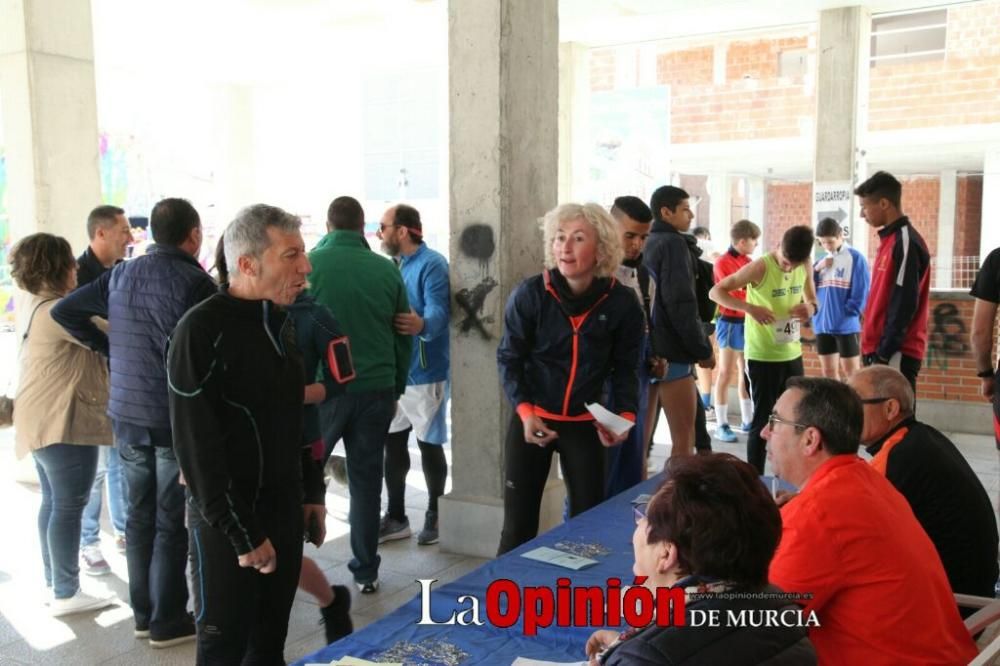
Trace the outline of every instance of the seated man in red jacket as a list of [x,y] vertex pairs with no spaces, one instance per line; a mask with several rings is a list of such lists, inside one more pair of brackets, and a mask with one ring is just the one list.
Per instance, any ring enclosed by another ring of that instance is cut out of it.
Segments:
[[889,481],[856,455],[863,424],[862,404],[853,389],[834,379],[793,377],[776,404],[763,434],[776,475],[799,487],[802,491],[782,508],[783,534],[770,568],[770,581],[788,592],[800,594],[805,611],[816,611],[820,626],[809,629],[820,663],[880,665],[913,664],[967,664],[978,652],[959,615],[949,583],[937,552],[904,498]]

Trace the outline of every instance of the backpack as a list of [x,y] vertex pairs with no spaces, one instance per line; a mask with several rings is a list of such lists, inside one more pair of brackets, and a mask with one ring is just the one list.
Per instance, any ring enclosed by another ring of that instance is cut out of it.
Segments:
[[711,323],[716,317],[717,305],[709,296],[709,292],[715,283],[713,265],[700,259],[701,251],[696,245],[688,243],[693,265],[695,294],[700,318],[703,323]]

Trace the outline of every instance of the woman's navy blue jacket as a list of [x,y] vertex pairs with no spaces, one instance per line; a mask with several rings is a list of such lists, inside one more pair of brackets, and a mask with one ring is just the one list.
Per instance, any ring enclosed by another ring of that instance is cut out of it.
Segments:
[[528,413],[555,420],[592,420],[584,405],[590,402],[604,403],[604,381],[609,378],[614,404],[620,413],[634,416],[637,409],[639,356],[644,326],[643,313],[634,292],[612,279],[591,308],[572,318],[565,313],[556,290],[551,283],[549,271],[526,279],[512,293],[505,308],[503,337],[497,352],[499,372],[506,396],[523,417]]

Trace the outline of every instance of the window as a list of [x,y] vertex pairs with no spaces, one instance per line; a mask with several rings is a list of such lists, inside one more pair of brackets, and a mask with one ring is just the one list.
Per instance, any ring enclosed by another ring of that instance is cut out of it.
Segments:
[[808,49],[803,48],[780,51],[778,57],[778,76],[782,78],[796,79],[797,80],[804,78],[808,70],[807,55],[808,57]]
[[944,59],[946,43],[947,9],[913,13],[885,15],[873,18],[871,38],[871,62],[873,67],[895,64]]

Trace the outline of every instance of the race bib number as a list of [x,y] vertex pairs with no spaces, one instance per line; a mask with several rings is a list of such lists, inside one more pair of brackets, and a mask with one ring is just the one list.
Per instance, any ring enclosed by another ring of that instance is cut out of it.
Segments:
[[799,342],[800,338],[800,324],[799,319],[779,319],[772,324],[776,343],[783,344]]

